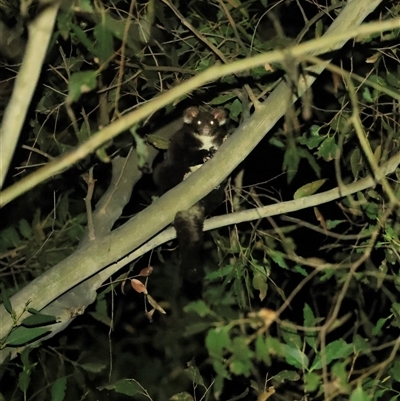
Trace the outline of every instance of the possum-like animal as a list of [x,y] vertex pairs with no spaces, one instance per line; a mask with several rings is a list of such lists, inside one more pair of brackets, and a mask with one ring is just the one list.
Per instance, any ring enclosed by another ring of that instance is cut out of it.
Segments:
[[[184,126],[172,137],[164,160],[155,170],[153,179],[163,193],[177,185],[208,160],[212,158],[227,136],[224,126],[226,121],[225,111],[221,109],[214,109],[210,111],[202,111],[197,107],[189,107],[184,111],[183,118]],[[203,239],[203,224],[205,216],[213,210],[223,199],[224,190],[223,186],[219,186],[199,202],[187,210],[178,212],[173,223],[176,230],[180,249],[180,273],[184,281],[188,281],[200,285],[203,274],[203,265],[201,255],[201,251]]]
[[184,112],[183,117],[184,127],[172,136],[166,155],[166,159],[155,169],[154,178],[155,182],[163,193],[172,188],[212,157],[226,138],[226,130],[223,128],[226,121],[225,111],[222,109],[214,109],[210,111],[202,111],[197,107],[189,107]]

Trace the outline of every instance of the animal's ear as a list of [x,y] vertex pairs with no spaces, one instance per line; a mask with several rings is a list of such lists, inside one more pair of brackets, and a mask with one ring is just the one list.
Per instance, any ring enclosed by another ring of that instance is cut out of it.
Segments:
[[211,113],[213,116],[215,120],[217,120],[219,125],[221,126],[225,124],[226,122],[226,114],[224,109],[215,109],[211,111]]
[[199,114],[199,108],[194,106],[188,108],[184,111],[183,118],[185,124],[190,124],[192,123],[194,118]]

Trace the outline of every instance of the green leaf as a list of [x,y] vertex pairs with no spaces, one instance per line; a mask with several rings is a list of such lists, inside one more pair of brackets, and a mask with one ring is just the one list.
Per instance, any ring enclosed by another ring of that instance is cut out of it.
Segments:
[[24,368],[22,372],[18,375],[18,386],[21,391],[25,394],[29,386],[30,380],[30,371],[26,371],[25,368]]
[[206,337],[205,342],[209,353],[212,358],[222,358],[223,353],[225,349],[229,349],[231,345],[231,340],[229,335],[230,327],[227,326],[223,327],[209,330]]
[[26,347],[21,354],[21,360],[23,364],[23,369],[20,373],[18,377],[18,386],[21,390],[25,394],[29,386],[31,376],[32,366],[29,360],[29,355],[30,349]]
[[[342,339],[334,341],[326,346],[325,351],[325,356],[324,361],[328,366],[332,361],[337,359],[344,358],[353,353],[353,344],[348,344]],[[313,364],[310,370],[322,369],[322,358],[321,354],[318,354],[315,359]]]
[[100,363],[92,363],[88,362],[90,363],[83,363],[79,365],[81,368],[89,372],[94,373],[99,373],[106,368],[106,364]]
[[304,326],[307,327],[312,327],[315,325],[316,319],[314,315],[313,311],[310,306],[306,303],[305,302],[303,310]]
[[143,392],[143,390],[139,384],[132,380],[126,379],[121,379],[121,380],[109,385],[98,387],[98,390],[104,390],[104,389],[117,391],[115,392],[122,394],[129,396],[133,396],[137,394],[139,394]]
[[301,349],[302,347],[302,341],[301,337],[297,332],[295,329],[290,329],[292,328],[285,327],[284,329],[283,327],[281,333],[283,338],[288,345],[295,348]]
[[68,95],[66,100],[67,104],[71,104],[79,99],[81,95],[90,91],[96,88],[97,84],[97,78],[98,72],[93,70],[88,71],[77,72],[72,75],[69,81],[68,86]]
[[37,312],[29,316],[22,321],[21,324],[22,325],[26,327],[43,326],[48,324],[55,323],[57,320],[55,316],[41,314]]
[[362,192],[358,192],[357,194],[357,198],[359,201],[363,210],[368,216],[371,220],[375,220],[378,216],[380,208],[377,204],[370,200],[367,200],[363,193]]
[[259,291],[259,298],[261,302],[266,297],[268,286],[267,281],[266,283],[267,278],[266,276],[260,273],[255,273],[253,277],[252,283],[254,288],[255,289]]
[[247,309],[247,296],[248,292],[246,290],[246,283],[244,282],[240,279],[242,277],[236,277],[233,282],[233,292],[235,296],[239,306],[242,309]]
[[279,340],[273,337],[269,336],[265,338],[265,344],[268,350],[268,354],[273,355],[285,356],[284,355],[283,344],[281,344]]
[[348,382],[348,371],[347,367],[348,361],[343,361],[345,362],[335,362],[332,366],[331,371],[335,381],[336,385],[338,386],[341,393],[346,394],[350,393],[351,389],[351,387],[349,383]]
[[93,6],[91,0],[80,0],[79,5],[81,11],[84,12],[88,12],[92,13],[94,10],[93,11]]
[[283,351],[283,353],[286,359],[287,363],[296,368],[303,369],[307,369],[309,364],[309,362],[308,358],[300,349],[292,347],[286,344],[282,344],[281,346]]
[[[214,398],[217,400],[221,399],[220,398],[220,396],[223,390],[224,380],[224,376],[220,374],[215,378],[213,386]],[[215,370],[215,365],[214,368]]]
[[273,137],[271,137],[269,141],[269,144],[276,147],[280,149],[283,149],[287,146],[282,141],[277,138]]
[[[310,328],[315,327],[316,324],[318,319],[316,319],[312,310],[310,306],[306,303],[305,302],[303,310],[304,326]],[[314,349],[316,349],[316,338],[317,336],[316,332],[305,331],[305,339],[306,343]]]
[[[127,22],[128,23],[127,19],[122,18],[122,19],[117,20],[114,18],[109,14],[104,14],[104,18],[105,16],[104,23],[106,27],[114,36],[115,37],[121,40],[123,40],[124,36],[124,32],[126,27]],[[133,40],[138,40],[138,38],[132,39],[132,37],[130,42],[128,39],[128,45],[135,47],[137,46],[133,45]]]
[[345,222],[347,222],[347,220],[326,220],[326,225],[328,230],[330,230]]
[[350,163],[351,169],[354,179],[357,179],[360,171],[362,168],[362,158],[361,154],[360,149],[356,147],[351,153],[350,159]]
[[320,178],[321,174],[321,168],[318,164],[315,157],[306,149],[304,148],[299,148],[299,155],[302,159],[306,159],[318,178]]
[[192,395],[187,392],[181,392],[176,394],[175,394],[170,398],[168,399],[171,401],[194,401],[194,399]]
[[300,378],[299,374],[296,372],[295,371],[283,370],[277,374],[271,377],[271,378],[279,383],[283,383],[285,380],[292,381],[298,381]]
[[21,219],[19,222],[19,230],[22,236],[26,239],[30,239],[32,235],[32,229],[26,219]]
[[400,359],[398,358],[396,359],[395,359],[392,366],[389,371],[389,373],[393,378],[395,381],[400,382]]
[[306,133],[305,133],[300,137],[296,140],[301,144],[306,146],[311,150],[317,148],[322,141],[323,141],[325,137],[319,133],[321,127],[317,125],[312,125],[310,128],[310,136]]
[[211,325],[211,323],[207,322],[199,322],[201,323],[190,324],[192,325],[187,325],[185,328],[184,335],[188,337],[188,336],[192,336],[195,334],[201,333],[209,329]]
[[252,357],[254,356],[253,351],[249,348],[246,337],[237,337],[233,339],[231,349],[232,353],[231,362],[229,366],[232,373],[236,375],[243,375],[248,378],[253,367]]
[[72,22],[73,13],[69,10],[68,11],[64,10],[61,9],[57,17],[57,27],[60,32],[60,33],[64,40],[66,40],[69,38]]
[[318,156],[322,157],[324,160],[329,161],[335,159],[337,155],[338,147],[335,141],[334,137],[327,137],[322,143],[319,148],[318,153],[317,151]]
[[284,258],[285,255],[281,252],[272,250],[269,253],[269,255],[273,261],[283,268],[288,269],[288,267]]
[[207,305],[203,300],[198,300],[200,301],[196,301],[189,303],[186,307],[185,305],[184,310],[187,314],[189,312],[193,312],[197,314],[201,317],[210,316],[216,316],[215,314]]
[[294,196],[294,200],[312,195],[326,182],[326,179],[319,179],[321,180],[314,181],[304,185],[295,192]]
[[309,392],[313,392],[317,390],[318,389],[321,382],[321,378],[318,374],[311,372],[304,374],[304,383],[305,381],[304,387],[305,391]]
[[146,138],[147,142],[149,143],[158,149],[163,150],[167,150],[169,145],[169,143],[170,141],[164,137],[160,135],[154,134],[148,134]]
[[230,111],[230,117],[234,119],[235,119],[241,114],[243,110],[243,106],[239,99],[235,99],[229,107],[228,107]]
[[271,71],[267,70],[263,64],[262,66],[260,66],[254,67],[250,69],[250,73],[253,78],[257,80],[267,75],[271,75]]
[[225,103],[232,99],[236,98],[237,96],[233,93],[229,94],[225,94],[218,96],[212,100],[209,104],[212,105],[220,105]]
[[8,227],[0,232],[0,243],[2,248],[5,249],[10,249],[18,246],[21,244],[21,240],[18,231],[13,227]]
[[282,165],[283,170],[287,172],[287,179],[288,183],[290,183],[296,174],[298,170],[298,166],[300,161],[300,158],[297,150],[295,146],[289,146],[286,151],[284,156],[283,167]]
[[96,39],[96,43],[94,45],[95,49],[95,53],[99,59],[99,65],[110,61],[114,53],[113,42],[113,36],[109,29],[102,23],[100,23],[95,26],[93,34]]
[[73,23],[69,25],[71,29],[74,33],[78,39],[87,49],[91,55],[95,56],[96,52],[94,46],[92,42],[87,36],[85,32],[81,29],[79,25]]
[[6,310],[10,315],[13,319],[15,316],[15,314],[12,308],[11,302],[8,296],[7,292],[5,288],[4,283],[0,283],[1,296],[4,307]]
[[368,394],[365,393],[360,385],[358,385],[358,387],[352,392],[350,396],[349,401],[371,401],[371,398],[366,395]]
[[[197,66],[195,70],[198,72],[201,72],[205,70],[211,66],[212,65],[212,61],[209,59],[203,59],[205,58],[201,59]],[[225,78],[225,79],[229,79],[227,75]]]
[[257,359],[264,362],[267,366],[271,366],[271,359],[269,353],[269,348],[265,340],[263,335],[258,335],[255,342],[255,355]]
[[319,19],[316,24],[315,27],[315,38],[319,38],[320,37],[323,35],[324,28],[324,24],[323,24],[322,20]]
[[398,77],[398,76],[395,75],[388,71],[386,74],[386,79],[389,85],[390,85],[398,89],[400,89],[400,81]]
[[355,353],[360,353],[360,352],[364,354],[368,352],[369,352],[371,347],[367,340],[363,338],[358,334],[357,333],[354,337],[353,341],[354,349]]
[[49,333],[49,329],[39,327],[37,328],[28,328],[21,326],[19,326],[10,333],[6,340],[6,344],[10,346],[20,346],[28,344],[34,341],[39,339],[41,337],[45,335],[43,334]]
[[400,328],[400,303],[394,302],[391,307],[390,310],[393,314],[394,318],[392,322],[391,321],[391,326],[395,327]]
[[205,388],[206,388],[204,381],[200,373],[199,369],[195,366],[192,365],[188,367],[188,368],[184,370],[185,374],[191,381],[193,383],[197,385],[199,385]]
[[90,126],[89,128],[86,122],[82,123],[82,124],[80,128],[76,134],[78,141],[80,144],[86,141],[90,136],[90,131],[89,133]]
[[337,113],[334,117],[330,122],[329,124],[333,131],[336,132],[340,133],[341,135],[345,135],[349,134],[352,129],[352,125],[350,121],[351,115],[352,114],[345,110],[340,113]]
[[90,314],[93,318],[109,327],[111,327],[111,318],[107,315],[103,313],[96,311],[92,312],[89,312],[89,316]]
[[368,87],[364,87],[363,90],[362,95],[364,99],[365,100],[369,103],[373,103],[375,101],[372,98],[372,96],[369,88]]
[[308,274],[307,270],[302,267],[299,265],[295,265],[293,269],[293,271],[298,273],[305,277],[309,276],[308,275]]
[[217,375],[217,379],[218,377],[223,378],[228,378],[230,377],[226,367],[226,365],[224,362],[215,359],[212,361],[213,367]]
[[233,265],[227,265],[217,270],[215,270],[207,274],[206,273],[205,279],[211,281],[218,279],[220,279],[231,274],[232,274],[235,269],[235,266]]
[[59,378],[55,381],[51,387],[51,401],[63,401],[65,397],[66,386],[67,384],[67,378],[68,377],[64,376]]

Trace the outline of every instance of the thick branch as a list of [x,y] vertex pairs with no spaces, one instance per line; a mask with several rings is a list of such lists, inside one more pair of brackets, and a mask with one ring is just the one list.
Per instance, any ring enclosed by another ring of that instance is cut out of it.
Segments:
[[47,47],[51,37],[60,2],[56,1],[44,8],[44,9],[29,26],[29,37],[23,61],[17,77],[12,96],[5,112],[0,132],[0,188],[2,188],[4,183],[9,166],[17,144],[19,137],[36,85],[38,81],[44,59],[47,51]]
[[[30,307],[40,310],[62,294],[128,254],[146,242],[172,221],[177,211],[186,209],[202,198],[220,183],[252,150],[283,115],[294,100],[291,89],[283,81],[262,106],[258,108],[251,118],[242,125],[236,131],[211,160],[186,180],[111,234],[78,250],[63,261],[29,284],[10,299],[18,317],[22,312],[26,304],[30,300]],[[380,1],[353,0],[345,8],[329,29],[324,43],[329,45],[329,50],[332,50],[332,41],[328,38],[340,31],[346,32],[359,23],[378,5]],[[142,112],[134,116],[138,120],[149,112],[149,104],[152,112],[157,106],[165,105],[176,92],[172,91],[170,97],[161,96],[141,108]],[[3,307],[0,307],[1,337],[7,334],[14,323]],[[105,134],[99,133],[94,141],[90,142],[90,146],[98,145],[116,130],[114,126],[114,130],[109,128]],[[300,95],[311,85],[315,78],[307,77],[300,81],[298,91]],[[133,116],[117,121],[118,129],[133,124]],[[79,147],[74,161],[87,151],[87,147]],[[350,35],[341,35],[342,40],[335,48],[341,46]],[[313,68],[316,75],[323,71],[323,66]],[[52,174],[62,166],[66,165],[56,163]],[[220,69],[210,69],[222,73]]]
[[[213,230],[222,227],[257,220],[262,218],[285,214],[321,205],[353,194],[375,186],[377,183],[376,177],[368,176],[342,188],[337,187],[327,191],[310,196],[294,200],[282,202],[275,204],[263,207],[245,210],[230,214],[213,217],[205,221],[204,226],[204,231]],[[147,252],[177,237],[174,229],[171,227],[166,229],[139,248],[116,263],[108,267],[93,278],[93,288],[97,288],[108,278],[122,267],[132,262]],[[379,169],[378,180],[395,172],[400,163],[400,152],[395,155]]]

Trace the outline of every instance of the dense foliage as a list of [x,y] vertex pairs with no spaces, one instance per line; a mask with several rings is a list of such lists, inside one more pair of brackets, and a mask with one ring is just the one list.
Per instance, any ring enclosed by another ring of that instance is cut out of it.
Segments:
[[[283,61],[267,63],[215,79],[163,107],[155,107],[148,118],[105,143],[83,159],[6,202],[0,210],[0,275],[3,307],[14,322],[0,342],[2,353],[0,400],[215,400],[333,400],[400,400],[400,266],[399,171],[400,138],[399,109],[400,69],[398,28],[358,37],[324,58],[334,60],[292,107],[229,177],[225,200],[214,215],[231,214],[233,221],[205,234],[205,275],[202,288],[192,288],[179,278],[177,242],[167,241],[119,270],[98,289],[95,303],[76,292],[79,307],[66,311],[74,321],[40,343],[60,315],[46,311],[39,312],[25,299],[23,318],[16,312],[13,295],[92,241],[93,211],[95,225],[117,229],[157,199],[158,194],[149,172],[158,163],[184,109],[192,104],[226,108],[230,133],[245,122],[281,81],[287,81],[296,96],[298,83],[306,76],[309,66],[322,64],[322,59],[286,56]],[[80,0],[61,2],[44,63],[0,197],[36,170],[73,152],[105,127],[216,64],[228,64],[273,50],[283,50],[322,36],[345,7],[345,2],[315,0],[281,1],[259,0],[195,0],[189,1]],[[0,116],[5,115],[27,41],[27,29],[52,2],[17,2],[0,0],[1,32],[9,41],[1,41]],[[295,199],[300,200],[295,209],[276,210],[271,216],[234,224],[237,213]],[[400,4],[395,1],[382,1],[364,22],[392,20],[400,16]],[[112,199],[110,192],[121,190],[118,219],[96,215]],[[140,179],[126,182],[124,169],[116,163],[128,163],[132,153],[137,158],[134,167]],[[319,192],[312,207],[302,207],[301,200]],[[339,187],[339,196],[327,199],[324,194]],[[73,280],[66,271],[57,281]],[[120,168],[122,172],[118,180],[111,174]],[[379,170],[389,165],[386,178]],[[357,190],[358,182],[371,182]]]

